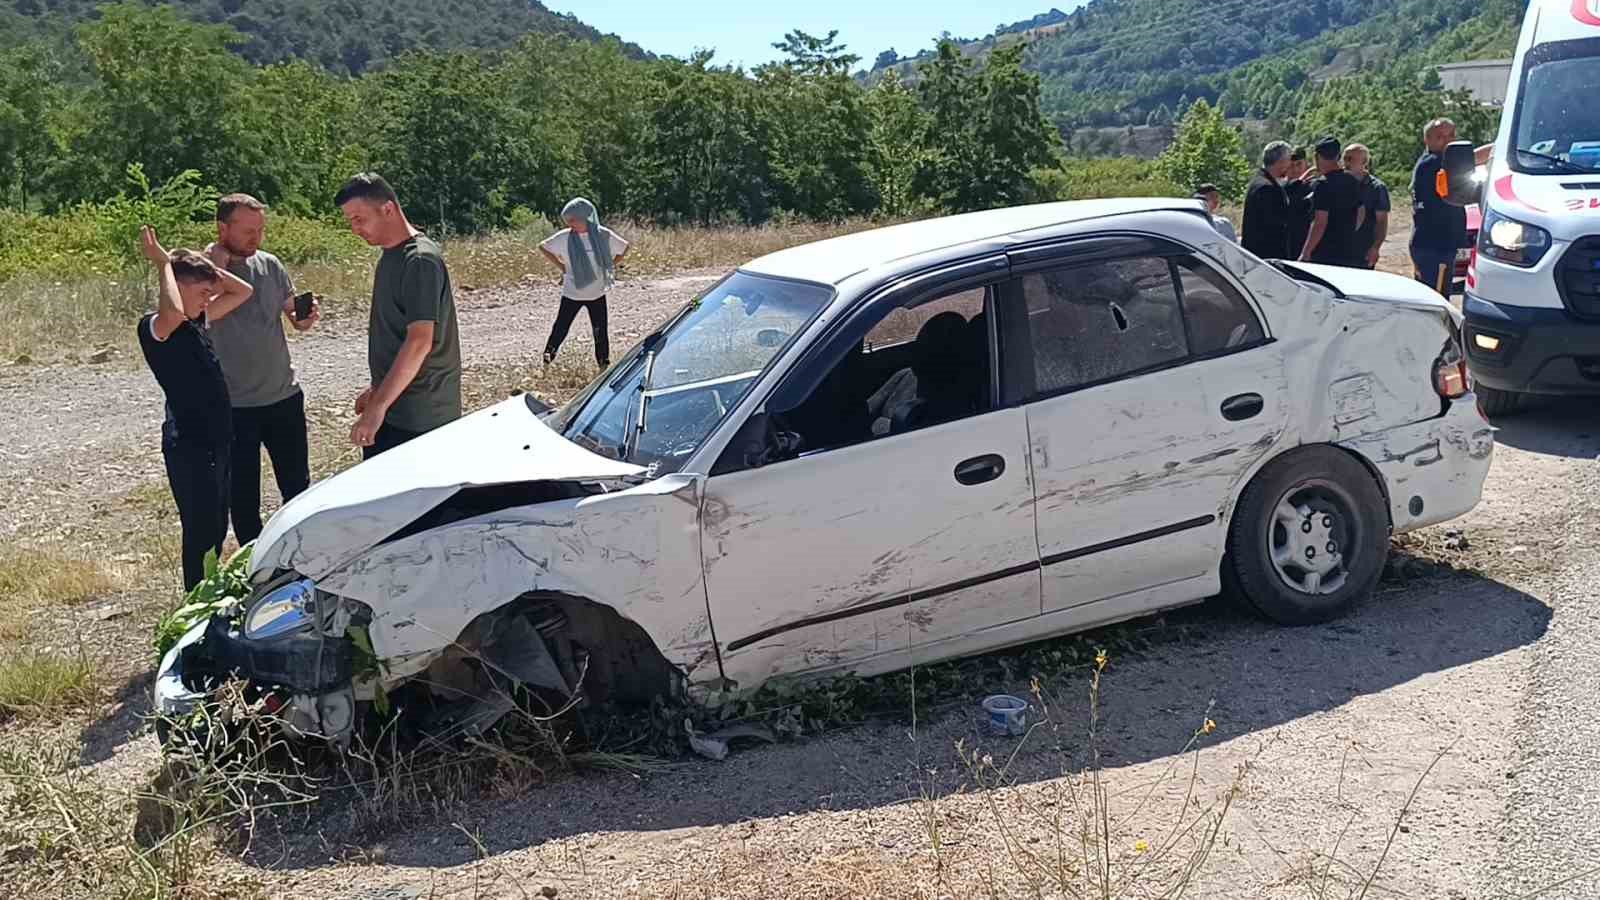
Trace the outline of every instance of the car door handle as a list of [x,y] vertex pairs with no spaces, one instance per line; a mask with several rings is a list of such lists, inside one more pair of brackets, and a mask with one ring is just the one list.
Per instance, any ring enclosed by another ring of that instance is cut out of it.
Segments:
[[1251,418],[1261,413],[1264,408],[1264,401],[1261,395],[1254,393],[1247,393],[1230,397],[1222,403],[1221,410],[1223,417],[1229,421],[1239,421]]
[[960,484],[971,486],[994,480],[1001,476],[1005,469],[1005,461],[1000,455],[988,454],[961,462],[955,467],[954,477]]

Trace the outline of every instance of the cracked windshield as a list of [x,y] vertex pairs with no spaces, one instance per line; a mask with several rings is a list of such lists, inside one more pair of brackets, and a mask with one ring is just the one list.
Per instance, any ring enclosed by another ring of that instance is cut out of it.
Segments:
[[721,419],[744,397],[766,365],[833,295],[828,287],[735,272],[693,302],[661,332],[648,337],[553,419],[550,425],[570,439],[602,455],[648,467],[654,475],[678,470]]

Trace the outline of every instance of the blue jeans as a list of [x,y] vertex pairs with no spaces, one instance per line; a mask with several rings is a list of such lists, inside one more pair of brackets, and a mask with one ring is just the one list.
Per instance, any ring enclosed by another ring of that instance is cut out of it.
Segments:
[[1414,267],[1414,274],[1417,281],[1428,285],[1442,295],[1448,296],[1453,277],[1456,255],[1456,249],[1443,249],[1412,246],[1409,251]]

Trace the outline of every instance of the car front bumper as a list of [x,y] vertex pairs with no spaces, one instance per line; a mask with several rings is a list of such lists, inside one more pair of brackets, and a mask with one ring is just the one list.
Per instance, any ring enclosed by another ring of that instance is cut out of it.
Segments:
[[155,681],[153,691],[154,709],[158,716],[169,719],[181,719],[193,712],[206,697],[206,692],[202,690],[193,690],[184,685],[183,670],[183,659],[187,648],[194,646],[205,636],[209,622],[201,622],[192,627],[162,658]]
[[[1600,395],[1600,322],[1589,322],[1574,318],[1566,309],[1525,307],[1492,302],[1470,293],[1465,296],[1463,310],[1465,319],[1463,340],[1474,380],[1493,389],[1518,393],[1558,395]],[[1479,337],[1499,342],[1497,348],[1491,351],[1479,342]]]
[[1471,394],[1452,401],[1443,416],[1355,438],[1339,445],[1363,455],[1380,474],[1390,503],[1393,531],[1397,534],[1453,519],[1468,512],[1478,504],[1491,461],[1494,443],[1492,426],[1478,412],[1475,397]]
[[154,709],[168,727],[187,718],[230,677],[242,678],[252,687],[275,696],[277,701],[268,707],[286,728],[300,737],[314,736],[337,742],[347,738],[355,722],[356,707],[353,683],[354,654],[348,640],[328,638],[311,631],[264,641],[245,640],[222,615],[193,626],[163,657],[153,688]]

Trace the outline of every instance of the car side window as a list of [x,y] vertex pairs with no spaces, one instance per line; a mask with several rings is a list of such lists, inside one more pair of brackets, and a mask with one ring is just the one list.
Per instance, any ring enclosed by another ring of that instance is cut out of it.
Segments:
[[773,413],[779,429],[798,435],[800,453],[841,447],[958,420],[991,409],[991,343],[988,322],[989,288],[977,287],[939,295],[913,305],[890,307],[828,372],[805,400],[791,410]]
[[979,287],[948,295],[911,307],[897,307],[890,310],[868,333],[864,340],[863,349],[868,354],[914,341],[923,325],[930,319],[943,312],[955,312],[968,322],[983,313],[986,288]]
[[1094,384],[1181,360],[1190,354],[1174,271],[1164,257],[1138,257],[1105,261],[1024,275],[1019,280],[1027,311],[1035,395],[1046,395]]
[[1183,310],[1189,325],[1190,349],[1194,355],[1215,354],[1256,344],[1264,340],[1264,332],[1257,316],[1247,300],[1214,269],[1191,255],[1174,259],[1182,291]]

